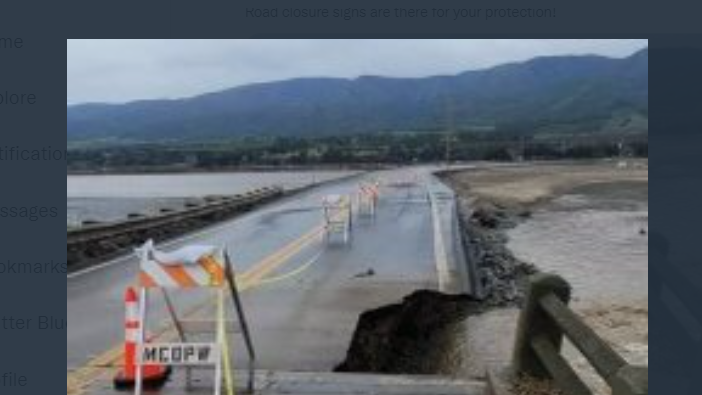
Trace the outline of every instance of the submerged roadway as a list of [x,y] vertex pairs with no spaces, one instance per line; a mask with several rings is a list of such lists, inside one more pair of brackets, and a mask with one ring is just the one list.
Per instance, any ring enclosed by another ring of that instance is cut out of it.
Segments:
[[[189,244],[225,245],[230,250],[237,272],[253,279],[245,287],[243,298],[258,356],[258,368],[266,370],[303,371],[329,371],[344,359],[360,313],[400,300],[414,290],[445,288],[444,282],[457,280],[445,277],[460,277],[456,260],[450,212],[442,212],[441,204],[450,201],[450,195],[426,169],[389,171],[324,185],[265,206],[249,214],[159,246],[165,251]],[[67,366],[69,394],[80,394],[83,387],[108,377],[120,362],[121,346],[124,337],[123,320],[124,314],[123,295],[126,287],[135,282],[138,265],[135,257],[128,256],[67,276]],[[326,242],[319,234],[322,217],[321,204],[324,196],[332,194],[355,194],[362,178],[382,180],[381,200],[376,219],[354,218],[353,241],[348,245]],[[200,308],[208,298],[195,292],[175,295],[175,302],[180,310],[207,315],[207,308]],[[169,323],[161,298],[153,297],[149,325],[154,334]],[[236,351],[236,368],[245,368],[243,351]],[[233,335],[234,342],[241,344],[241,336]]]

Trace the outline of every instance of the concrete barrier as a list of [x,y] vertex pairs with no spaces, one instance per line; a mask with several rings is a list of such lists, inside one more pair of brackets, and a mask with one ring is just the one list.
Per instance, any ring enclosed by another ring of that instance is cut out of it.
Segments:
[[540,379],[552,380],[566,395],[593,395],[591,391],[561,354],[561,347],[565,336],[575,345],[606,383],[611,387],[613,395],[648,395],[648,368],[631,366],[573,312],[568,306],[571,295],[571,287],[563,278],[554,275],[540,274],[530,278],[530,288],[528,298],[520,319],[514,358],[514,372],[519,375],[527,375]]
[[159,241],[178,236],[221,220],[227,219],[237,214],[249,211],[256,206],[269,202],[285,194],[284,189],[275,187],[256,190],[245,194],[214,199],[207,199],[203,205],[191,205],[179,211],[161,211],[158,215],[145,217],[136,216],[120,221],[107,224],[93,224],[67,231],[67,251],[69,272],[82,268],[125,252],[149,239],[153,239]]

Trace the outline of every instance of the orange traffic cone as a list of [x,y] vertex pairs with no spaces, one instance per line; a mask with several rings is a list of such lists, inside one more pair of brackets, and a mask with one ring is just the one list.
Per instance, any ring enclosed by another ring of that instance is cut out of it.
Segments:
[[[136,290],[130,286],[125,293],[126,316],[125,325],[124,368],[117,375],[114,380],[115,389],[121,391],[133,390],[136,386],[137,374],[137,346],[141,324],[139,314],[139,302]],[[142,368],[142,376],[143,388],[149,390],[158,389],[165,385],[171,374],[171,368],[166,366],[152,365],[144,365]]]

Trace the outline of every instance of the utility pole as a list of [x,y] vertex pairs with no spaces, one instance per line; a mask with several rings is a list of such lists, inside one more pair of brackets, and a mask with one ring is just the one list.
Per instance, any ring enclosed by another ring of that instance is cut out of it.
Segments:
[[445,135],[445,165],[447,169],[451,167],[452,153],[452,142],[454,132],[455,124],[453,106],[453,102],[450,96],[447,99],[447,127]]

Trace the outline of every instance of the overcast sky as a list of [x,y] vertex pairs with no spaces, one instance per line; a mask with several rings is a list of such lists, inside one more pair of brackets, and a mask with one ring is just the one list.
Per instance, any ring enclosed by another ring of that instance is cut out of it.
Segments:
[[574,54],[598,54],[616,57],[624,57],[648,45],[648,40],[522,40],[492,40],[67,40],[67,104],[87,102],[120,102],[145,99],[186,97],[254,82],[262,82],[299,77],[356,77],[362,75],[378,75],[398,77],[417,77],[441,74],[453,74],[468,70],[483,68],[507,62],[526,60],[535,56]]

